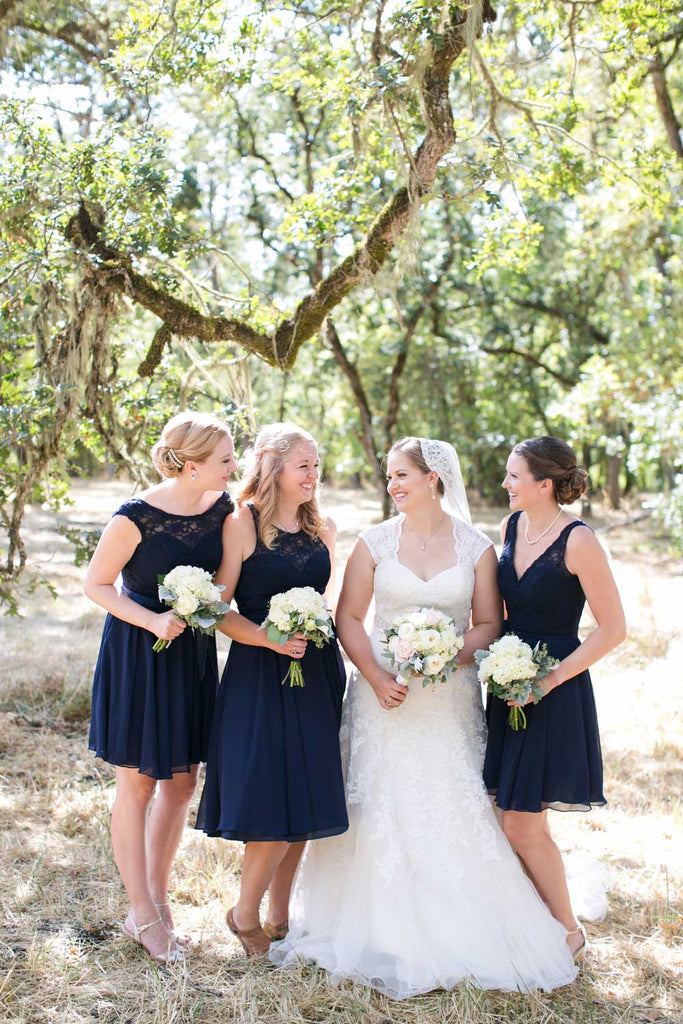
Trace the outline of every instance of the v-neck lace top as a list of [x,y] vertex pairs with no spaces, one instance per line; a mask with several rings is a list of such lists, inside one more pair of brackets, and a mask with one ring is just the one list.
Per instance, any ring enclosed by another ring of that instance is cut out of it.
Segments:
[[556,539],[543,551],[518,578],[514,565],[514,553],[520,514],[515,511],[508,520],[505,542],[499,562],[498,573],[498,584],[507,608],[507,629],[514,632],[561,636],[576,636],[585,603],[585,596],[577,576],[570,572],[565,563],[566,546],[570,533],[577,527],[590,528],[580,520],[567,524]]

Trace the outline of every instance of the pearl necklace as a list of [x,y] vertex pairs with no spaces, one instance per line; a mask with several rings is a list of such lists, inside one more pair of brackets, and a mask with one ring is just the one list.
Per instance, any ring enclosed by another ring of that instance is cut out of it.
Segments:
[[409,532],[413,534],[418,542],[421,551],[425,550],[429,542],[440,529],[447,518],[448,517],[444,514],[441,520],[435,528],[423,541],[416,532],[406,522],[405,525]]
[[525,528],[525,540],[530,545],[534,545],[544,537],[556,523],[562,513],[563,509],[560,507],[557,514],[552,521],[541,534],[533,540],[530,540],[528,528],[528,516]]

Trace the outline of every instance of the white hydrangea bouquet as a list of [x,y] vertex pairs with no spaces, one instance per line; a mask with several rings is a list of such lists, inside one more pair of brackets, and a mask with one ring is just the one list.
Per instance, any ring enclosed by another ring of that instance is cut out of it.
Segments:
[[[536,705],[546,693],[538,683],[560,664],[557,659],[549,655],[546,644],[539,642],[533,648],[513,633],[508,633],[490,645],[488,649],[475,651],[474,658],[478,665],[478,676],[481,683],[485,684],[491,694],[505,701],[514,701],[523,706],[531,698]],[[513,730],[525,729],[528,722],[522,706],[511,706],[507,721]]]
[[[230,607],[227,603],[221,601],[221,592],[225,587],[214,584],[212,575],[206,570],[193,566],[181,565],[158,577],[158,593],[160,601],[171,606],[178,617],[182,618],[193,628],[210,635],[214,633],[219,623]],[[173,641],[158,638],[153,646],[153,650],[158,653],[168,647]]]
[[464,645],[463,637],[457,632],[452,619],[432,607],[413,608],[398,616],[385,631],[385,643],[387,648],[383,656],[391,660],[396,671],[398,681],[404,685],[409,685],[410,681],[422,681],[423,686],[445,682],[458,667],[454,660]]
[[[319,649],[334,637],[332,619],[324,599],[313,587],[295,587],[271,597],[267,619],[262,624],[270,641],[283,645],[297,633],[303,634],[307,640],[313,642]],[[288,671],[282,681],[283,685],[289,679],[290,687],[305,685],[300,662],[292,660]]]

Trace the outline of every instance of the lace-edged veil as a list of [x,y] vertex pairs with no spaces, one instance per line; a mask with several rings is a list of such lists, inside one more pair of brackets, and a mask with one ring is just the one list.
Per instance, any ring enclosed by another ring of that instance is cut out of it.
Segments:
[[457,453],[454,447],[450,443],[435,439],[419,438],[422,455],[429,469],[438,473],[439,477],[443,483],[445,491],[444,509],[468,524],[471,524],[471,516],[465,486]]

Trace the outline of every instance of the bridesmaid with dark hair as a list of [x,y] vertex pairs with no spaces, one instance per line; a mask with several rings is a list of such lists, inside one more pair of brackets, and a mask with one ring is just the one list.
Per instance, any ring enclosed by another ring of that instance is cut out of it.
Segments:
[[[607,557],[591,528],[560,506],[576,501],[588,488],[588,474],[579,466],[572,448],[558,438],[545,436],[526,440],[515,446],[507,462],[503,487],[508,491],[511,514],[501,523],[503,546],[497,580],[507,608],[503,631],[515,633],[532,646],[541,640],[560,664],[541,682],[546,694],[537,705],[526,707],[527,729],[514,731],[506,724],[509,710],[506,702],[490,696],[487,705],[488,738],[484,772],[485,783],[502,813],[503,829],[551,913],[567,930],[567,942],[576,959],[585,946],[585,937],[572,912],[561,855],[550,834],[547,810],[585,810],[604,804],[601,751],[595,703],[588,669],[625,638],[624,613]],[[582,644],[578,638],[579,623],[586,600],[597,625]]]
[[[234,507],[225,488],[236,467],[233,442],[228,425],[208,414],[182,413],[169,420],[151,455],[163,481],[120,506],[104,530],[85,577],[85,594],[108,611],[94,678],[89,746],[99,757],[116,767],[116,795],[112,812],[111,834],[114,857],[131,905],[122,928],[158,962],[176,962],[185,958],[175,935],[167,894],[170,869],[185,823],[188,805],[196,786],[198,766],[206,757],[218,679],[215,639],[186,628],[184,621],[158,600],[157,577],[184,563],[215,573],[222,559],[224,526]],[[159,654],[152,650],[157,637],[173,642]],[[120,573],[122,589],[115,585]]]

